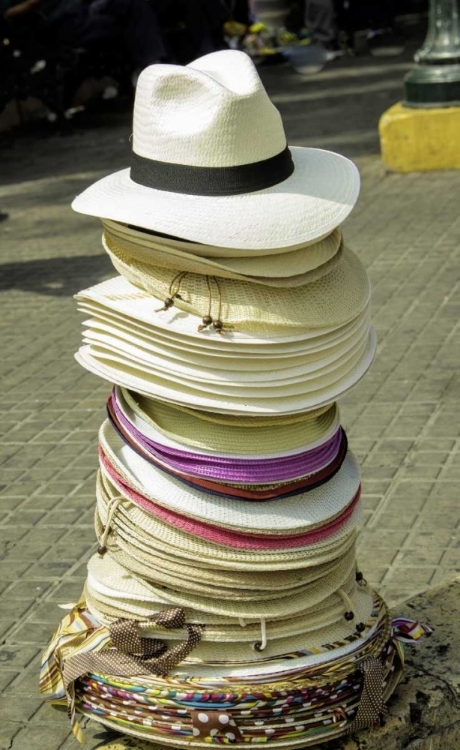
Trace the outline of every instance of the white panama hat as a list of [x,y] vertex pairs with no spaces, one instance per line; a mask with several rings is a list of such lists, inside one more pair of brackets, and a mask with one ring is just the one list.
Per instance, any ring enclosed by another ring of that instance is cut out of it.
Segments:
[[288,148],[280,114],[268,97],[254,64],[244,52],[225,50],[205,56],[184,67],[159,64],[146,68],[139,77],[134,108],[132,166],[103,178],[79,195],[72,204],[75,211],[203,243],[232,248],[251,249],[305,246],[326,236],[344,221],[355,205],[359,191],[359,174],[353,163],[340,155],[314,148]]

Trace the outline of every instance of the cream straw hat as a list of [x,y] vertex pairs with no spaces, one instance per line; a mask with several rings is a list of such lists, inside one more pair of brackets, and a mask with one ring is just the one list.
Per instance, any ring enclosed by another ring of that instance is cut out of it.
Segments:
[[[323,329],[313,329],[292,335],[262,337],[229,330],[224,336],[216,337],[215,333],[208,329],[198,332],[196,317],[177,315],[177,309],[173,315],[169,312],[168,324],[165,328],[164,319],[152,318],[151,299],[130,284],[128,288],[128,299],[134,294],[136,298],[126,305],[123,299],[127,291],[107,297],[101,304],[92,299],[92,289],[82,291],[76,297],[79,301],[78,310],[93,317],[85,325],[101,324],[101,330],[119,330],[144,340],[152,346],[161,347],[160,351],[171,357],[181,355],[185,349],[192,354],[214,357],[254,359],[258,361],[275,359],[282,360],[286,357],[303,357],[311,353],[328,349],[344,342],[358,330],[365,327],[370,319],[369,304],[365,305],[364,310],[351,321],[342,326]],[[128,284],[121,276],[114,280],[119,285]],[[139,291],[144,300],[147,299],[147,304],[138,296]]]
[[287,456],[320,446],[336,434],[340,426],[339,410],[336,404],[301,414],[283,417],[269,417],[263,418],[215,414],[186,408],[147,398],[116,385],[114,392],[115,400],[123,415],[129,422],[147,437],[173,449],[187,450],[199,448],[200,452],[211,455],[216,454],[222,457],[246,457],[263,458],[269,456]]
[[[250,276],[279,277],[288,276],[286,268],[290,269],[293,276],[307,272],[327,262],[337,253],[342,241],[342,234],[339,227],[318,241],[295,249],[291,246],[284,248],[253,248],[249,253],[247,248],[231,248],[199,243],[174,237],[163,235],[126,224],[102,219],[103,228],[118,236],[143,245],[147,243],[155,247],[169,248],[173,246],[184,253],[204,259],[204,262],[211,260],[237,273]],[[265,273],[260,274],[261,262]]]
[[279,389],[265,389],[263,393],[256,396],[253,390],[249,397],[248,392],[230,396],[217,393],[215,386],[213,392],[191,387],[176,380],[171,382],[146,371],[141,371],[130,361],[124,360],[118,355],[88,346],[83,346],[75,356],[77,361],[86,369],[107,380],[146,396],[160,399],[174,404],[193,407],[225,414],[267,415],[282,414],[294,414],[329,404],[348,391],[361,379],[372,363],[377,345],[375,333],[371,331],[367,344],[360,358],[323,378],[318,378],[313,389],[309,380],[307,393],[302,393],[302,387],[293,387],[287,386],[285,390],[292,391],[287,395],[280,395]]
[[[352,634],[358,622],[367,622],[372,609],[372,596],[368,589],[363,589],[355,585],[348,595],[353,608],[354,620],[349,622],[344,617],[344,603],[338,594],[334,594],[326,600],[298,616],[291,616],[285,620],[266,620],[267,648],[262,652],[254,651],[253,644],[261,638],[260,622],[237,624],[206,622],[202,642],[188,659],[188,663],[204,662],[210,664],[233,664],[233,670],[240,664],[243,670],[247,664],[267,661],[297,651],[310,648],[317,648],[326,643],[344,638]],[[121,617],[137,620],[139,629],[144,637],[158,637],[158,631],[147,617],[159,608],[144,608],[148,615],[132,614],[125,609],[129,604],[126,599],[119,600],[111,595],[105,604],[103,595],[93,593],[88,585],[85,590],[85,597],[88,609],[102,624],[107,626]],[[164,635],[166,641],[181,640],[184,636],[184,631],[171,631]],[[212,616],[206,617],[199,612],[191,615],[190,622],[202,618],[212,620]]]
[[[353,558],[345,561],[343,567],[331,576],[306,586],[303,591],[294,597],[290,594],[277,600],[271,597],[265,600],[253,601],[230,601],[226,599],[213,599],[209,597],[177,591],[164,586],[158,587],[151,583],[146,584],[145,591],[149,590],[149,600],[140,600],[140,607],[144,601],[145,617],[169,605],[194,610],[200,616],[202,612],[230,617],[236,621],[240,618],[251,621],[286,619],[293,615],[304,613],[307,617],[309,608],[323,601],[341,588],[347,589],[353,584],[355,573],[355,562]],[[120,600],[119,592],[98,582],[96,578],[89,573],[87,583],[92,594],[99,593],[110,601]],[[126,607],[128,611],[131,596],[120,597],[126,599]]]
[[[151,566],[146,577],[142,566],[137,564],[134,558],[128,563],[129,567],[123,566],[123,559],[115,545],[111,545],[110,557],[134,575],[158,584],[162,584],[181,590],[195,592],[199,594],[211,594],[215,597],[245,599],[266,597],[268,591],[276,598],[285,595],[289,591],[293,593],[305,585],[325,577],[341,564],[340,559],[325,564],[294,571],[262,572],[233,571],[187,565],[184,560],[171,562],[170,558],[164,558],[158,551],[152,551]],[[270,578],[274,580],[270,588]],[[351,554],[356,554],[352,549]]]
[[[370,337],[370,331],[362,334],[345,349],[341,348],[321,358],[317,355],[306,363],[290,368],[265,371],[251,370],[242,371],[237,368],[235,360],[231,361],[235,369],[213,368],[188,364],[184,362],[168,360],[152,353],[148,350],[118,337],[90,330],[83,333],[83,343],[89,345],[96,356],[122,362],[143,372],[174,382],[180,382],[200,390],[230,396],[242,388],[247,399],[251,397],[253,390],[255,397],[269,395],[277,391],[281,395],[293,395],[307,392],[311,381],[312,390],[317,390],[316,384],[327,385],[337,380],[337,375],[347,371],[362,359]],[[289,387],[298,384],[297,388]]]
[[359,466],[350,450],[341,468],[328,482],[307,492],[295,496],[262,503],[248,502],[218,497],[189,487],[182,482],[166,474],[137,454],[122,441],[107,419],[102,426],[99,435],[100,444],[110,463],[132,488],[156,504],[188,517],[203,521],[208,524],[243,532],[274,535],[279,534],[300,533],[334,518],[350,504],[358,491],[360,484]]
[[340,262],[342,242],[340,230],[336,230],[330,235],[319,242],[301,249],[280,254],[257,257],[231,258],[212,259],[212,253],[218,248],[210,248],[211,257],[195,254],[192,249],[198,246],[178,239],[166,238],[112,222],[103,222],[104,230],[102,244],[119,273],[135,284],[148,291],[151,285],[151,278],[155,277],[158,267],[174,269],[183,273],[192,273],[249,282],[276,287],[297,287],[315,281],[330,272]]
[[[272,337],[301,334],[301,338],[307,338],[311,330],[320,329],[317,334],[338,328],[355,319],[368,305],[370,297],[370,282],[361,261],[351,250],[344,248],[334,268],[316,281],[294,288],[276,288],[234,279],[219,279],[190,272],[181,279],[175,269],[155,268],[155,273],[144,278],[142,288],[121,277],[116,277],[76,294],[77,300],[93,301],[116,311],[125,312],[130,318],[147,320],[154,328],[174,329],[182,333],[194,333],[202,338],[202,318],[207,314],[224,322],[225,338],[234,330],[236,334],[245,331]],[[174,296],[174,306],[162,310],[165,300]],[[187,316],[191,316],[190,323],[186,323]]]
[[[181,344],[180,338],[169,338],[157,329],[152,329],[133,319],[125,320],[120,316],[99,308],[94,311],[94,316],[82,323],[90,331],[118,337],[165,358],[169,360],[190,362],[196,364],[202,364],[207,361],[210,367],[219,369],[234,368],[236,361],[240,363],[240,371],[253,370],[280,370],[285,362],[287,367],[303,364],[310,360],[314,361],[342,347],[345,351],[356,338],[370,328],[370,314],[367,308],[351,322],[332,333],[295,343],[261,347],[256,342],[253,349],[233,342],[233,346],[222,345],[213,347],[206,343],[190,340]],[[86,312],[86,304],[78,306],[82,312]]]
[[[270,572],[224,570],[212,567],[199,567],[184,560],[166,558],[156,551],[152,551],[148,579],[145,576],[145,569],[132,558],[128,564],[130,573],[146,580],[152,580],[153,574],[156,582],[199,593],[209,593],[232,598],[236,596],[240,598],[261,595],[269,590],[274,596],[295,590],[303,585],[328,576],[340,563],[341,558],[322,565],[291,571]],[[111,545],[109,556],[127,570],[123,563],[124,557],[115,546]],[[356,554],[351,547],[351,554]]]
[[[213,566],[218,569],[237,571],[276,571],[300,569],[322,565],[336,560],[354,545],[357,525],[360,519],[361,507],[359,503],[350,518],[335,532],[326,538],[299,548],[287,549],[246,549],[224,546],[192,535],[159,520],[122,496],[111,482],[103,473],[99,471],[96,490],[97,502],[95,518],[96,535],[114,554],[117,549],[125,556],[119,561],[128,568],[132,559],[143,565],[143,578],[151,578],[152,554],[158,554],[172,565],[182,565],[184,560],[192,560],[195,567]],[[155,570],[153,569],[153,580],[155,580]]]
[[249,359],[243,363],[243,367],[238,367],[241,357],[217,357],[208,352],[197,354],[185,351],[182,358],[175,351],[171,357],[153,342],[125,331],[89,322],[89,327],[83,333],[83,341],[95,347],[111,350],[126,358],[132,357],[146,366],[161,373],[178,373],[195,382],[205,379],[208,383],[224,381],[257,383],[258,380],[282,381],[286,382],[305,379],[327,373],[346,363],[368,340],[371,331],[369,319],[364,319],[344,340],[324,349],[311,352],[307,350],[304,355],[283,359],[270,359],[266,357],[261,360]]
[[288,148],[280,115],[267,96],[254,64],[244,52],[228,50],[207,55],[185,67],[159,64],[146,68],[139,77],[134,110],[132,167],[99,180],[74,200],[73,207],[76,211],[211,245],[233,248],[281,248],[306,245],[326,236],[344,221],[356,202],[359,190],[359,176],[354,164],[339,155],[312,148]]
[[[203,611],[186,608],[186,621],[195,623],[201,616],[206,625],[202,641],[206,646],[193,652],[187,661],[213,663],[238,662],[267,660],[277,655],[295,650],[312,648],[339,638],[328,639],[320,629],[338,624],[341,629],[340,638],[344,638],[352,634],[358,622],[368,621],[372,608],[372,596],[369,589],[358,586],[352,576],[351,583],[346,583],[346,598],[334,592],[319,603],[313,604],[299,616],[291,615],[281,619],[265,619],[267,647],[262,655],[254,655],[244,646],[240,653],[223,653],[220,649],[223,643],[242,644],[252,644],[260,638],[260,621],[247,620],[230,622],[213,621],[213,615]],[[150,586],[140,579],[132,576],[108,555],[102,558],[95,555],[89,562],[85,596],[89,610],[104,624],[109,624],[118,618],[118,612],[126,612],[122,616],[132,619],[143,619],[142,632],[147,637],[158,637],[158,629],[148,618],[162,607]],[[184,636],[182,629],[163,634],[166,640],[182,640]],[[304,635],[304,640],[292,645],[287,648],[285,639]],[[352,611],[354,618],[349,620],[344,616],[346,611]],[[272,641],[279,641],[272,648]]]

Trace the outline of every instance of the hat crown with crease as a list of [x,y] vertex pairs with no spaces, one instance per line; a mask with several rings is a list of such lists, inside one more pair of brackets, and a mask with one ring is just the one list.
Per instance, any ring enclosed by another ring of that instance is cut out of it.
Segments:
[[185,67],[173,65],[157,65],[146,68],[139,77],[134,110],[133,152],[145,159],[198,167],[230,167],[262,161],[274,157],[286,148],[286,138],[279,112],[271,102],[252,62],[245,53],[229,50],[208,55]]

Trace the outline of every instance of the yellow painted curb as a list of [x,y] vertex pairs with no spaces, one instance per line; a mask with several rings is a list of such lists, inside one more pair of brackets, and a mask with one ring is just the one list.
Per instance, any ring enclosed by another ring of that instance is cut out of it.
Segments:
[[404,172],[460,169],[460,107],[416,109],[403,106],[402,103],[397,103],[384,112],[380,119],[379,125],[382,159],[385,165],[393,171]]

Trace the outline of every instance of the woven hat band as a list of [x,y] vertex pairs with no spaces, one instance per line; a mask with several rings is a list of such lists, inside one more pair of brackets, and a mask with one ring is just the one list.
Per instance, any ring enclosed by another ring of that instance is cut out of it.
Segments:
[[244,194],[269,188],[282,182],[294,173],[294,165],[289,147],[284,150],[272,157],[258,162],[226,167],[210,167],[192,166],[149,159],[132,152],[132,163],[130,173],[131,180],[143,186],[163,191],[190,195],[213,196],[227,196]]

